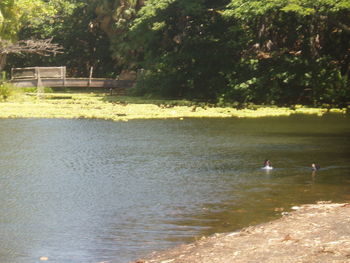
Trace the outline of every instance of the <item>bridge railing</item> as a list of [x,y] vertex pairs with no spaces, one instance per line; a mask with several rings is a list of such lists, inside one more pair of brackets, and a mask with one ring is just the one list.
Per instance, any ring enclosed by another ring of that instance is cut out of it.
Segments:
[[77,87],[106,88],[113,89],[115,88],[124,89],[132,87],[135,81],[131,80],[124,80],[101,78],[92,78],[90,73],[90,78],[66,78],[66,67],[62,66],[63,67],[38,67],[16,68],[11,69],[11,81],[15,86],[20,87]]
[[36,67],[16,68],[12,68],[11,71],[11,78],[12,80],[23,79],[28,79],[49,78],[62,79],[66,78],[66,69],[65,65],[60,67]]

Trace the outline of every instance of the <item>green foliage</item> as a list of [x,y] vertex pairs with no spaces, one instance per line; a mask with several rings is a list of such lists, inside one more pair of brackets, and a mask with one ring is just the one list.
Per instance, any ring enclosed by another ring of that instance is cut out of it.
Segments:
[[349,101],[349,73],[350,63],[348,54],[349,44],[349,34],[350,14],[349,1],[332,1],[328,0],[308,1],[295,0],[291,1],[268,0],[262,1],[244,0],[234,0],[222,14],[229,21],[238,21],[245,30],[245,35],[248,41],[241,59],[232,72],[227,75],[229,86],[225,98],[233,100],[283,104],[300,103],[317,105],[321,103],[343,104]]
[[13,40],[17,38],[17,34],[23,26],[27,26],[30,24],[39,24],[44,25],[43,21],[47,17],[53,17],[55,14],[55,10],[52,4],[54,2],[59,2],[59,0],[56,0],[48,2],[43,0],[0,0],[0,39],[6,39]]
[[[298,103],[316,105],[327,104],[344,105],[350,102],[350,0],[344,0],[193,0],[94,0],[90,1],[76,0],[31,1],[27,0],[2,0],[0,6],[0,35],[10,35],[1,30],[4,20],[11,17],[18,22],[13,24],[24,26],[19,34],[20,39],[54,37],[54,41],[65,47],[65,54],[54,57],[42,58],[31,56],[9,58],[9,66],[33,66],[66,65],[71,76],[87,76],[91,67],[94,67],[94,76],[115,77],[122,69],[135,70],[143,68],[145,73],[139,80],[135,90],[135,94],[172,98],[186,98],[216,102],[223,105],[229,102],[245,105],[251,103],[284,105]],[[18,17],[14,12],[17,7],[26,3],[31,11],[20,11]],[[36,10],[40,16],[35,16],[31,10]]]
[[[147,70],[145,77],[138,86],[138,95],[146,93],[169,97],[183,97],[222,101],[230,101],[278,104],[301,103],[309,104],[332,103],[349,100],[348,86],[349,62],[348,51],[350,38],[346,30],[349,23],[349,10],[347,1],[336,2],[327,0],[307,1],[266,0],[262,1],[248,0],[234,0],[225,7],[225,1],[213,3],[209,1],[154,1],[150,0],[140,11],[129,33],[129,38],[135,43],[143,48],[143,56],[138,58],[138,64]],[[337,50],[333,48],[336,44]]]
[[227,25],[215,8],[223,5],[225,1],[217,1],[213,3],[206,1],[148,1],[145,7],[140,10],[139,15],[131,29],[129,36],[132,41],[143,48],[143,56],[137,61],[139,65],[147,69],[148,73],[145,77],[144,84],[149,92],[158,94],[162,96],[207,99],[215,98],[225,84],[224,72],[230,68],[239,50],[235,50],[236,45],[231,41],[238,33],[233,30],[229,32],[226,31]]
[[0,1],[0,39],[11,39],[15,37],[18,30],[19,24],[16,5],[14,0],[3,0],[5,1]]
[[91,5],[89,5],[90,9],[94,11],[96,16],[92,21],[96,25],[107,35],[111,44],[108,50],[112,52],[107,55],[112,57],[119,70],[135,68],[135,64],[133,64],[133,57],[138,55],[138,49],[129,38],[128,35],[129,30],[136,16],[138,11],[142,5],[143,0],[112,0],[108,1],[104,0],[93,0]]

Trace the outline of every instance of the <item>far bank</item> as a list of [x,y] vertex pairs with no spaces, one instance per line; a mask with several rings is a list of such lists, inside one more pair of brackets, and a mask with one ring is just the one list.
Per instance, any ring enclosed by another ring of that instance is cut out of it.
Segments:
[[177,118],[181,120],[185,118],[253,118],[279,116],[289,116],[295,114],[304,114],[322,116],[329,113],[340,114],[347,114],[347,108],[338,109],[334,108],[317,108],[305,107],[301,105],[294,105],[290,107],[264,106],[251,105],[247,108],[225,107],[203,103],[198,103],[182,100],[153,100],[134,97],[112,96],[108,94],[100,93],[76,93],[46,93],[39,95],[32,93],[15,93],[10,96],[4,101],[0,102],[0,118],[87,118],[102,119],[116,121],[126,121],[134,119],[160,119]]

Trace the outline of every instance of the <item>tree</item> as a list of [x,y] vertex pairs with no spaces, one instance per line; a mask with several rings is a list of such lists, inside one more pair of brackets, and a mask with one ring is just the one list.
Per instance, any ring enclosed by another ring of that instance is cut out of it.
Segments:
[[211,1],[207,0],[195,1],[186,1],[182,0],[172,1],[157,1],[149,0],[144,7],[140,10],[128,36],[133,44],[133,49],[139,47],[143,55],[138,57],[138,64],[146,70],[145,85],[149,88],[145,90],[151,93],[169,97],[183,97],[204,99],[208,100],[215,99],[226,85],[225,76],[226,70],[230,68],[237,58],[239,51],[233,40],[241,33],[237,30],[227,31],[227,24],[222,18],[220,12],[228,1]]
[[130,65],[146,68],[146,73],[143,92],[157,94],[163,96],[173,96],[204,99],[262,103],[332,103],[349,99],[349,54],[350,2],[346,0],[333,1],[327,0],[265,0],[261,1],[253,0],[212,1],[206,0],[189,1],[181,0],[148,0],[130,23],[121,41],[114,42],[114,54],[120,54],[123,50],[122,58]]
[[5,0],[0,2],[0,39],[14,39],[19,28],[19,16],[17,11],[19,11],[14,0]]
[[289,103],[293,102],[316,103],[334,103],[338,101],[346,101],[349,96],[349,70],[350,62],[349,51],[350,2],[346,0],[335,1],[323,0],[311,1],[297,0],[289,1],[281,0],[277,1],[235,0],[230,3],[224,13],[225,17],[233,22],[238,20],[244,30],[247,41],[241,61],[229,77],[232,97],[241,96],[244,100],[258,102],[270,102]]
[[50,14],[51,16],[55,11],[46,3],[40,0],[4,0],[0,2],[0,71],[2,70],[6,62],[7,54],[13,54],[32,53],[44,55],[61,53],[61,48],[56,44],[51,43],[52,39],[38,40],[18,40],[18,35],[19,31],[23,25],[27,24],[32,20],[34,24],[43,17]]
[[36,38],[46,38],[53,37],[54,41],[64,48],[65,52],[54,57],[39,57],[29,54],[25,56],[13,56],[9,61],[9,66],[13,67],[19,64],[26,66],[37,65],[37,66],[46,65],[66,65],[68,74],[79,77],[88,75],[91,67],[93,67],[93,72],[95,77],[107,77],[105,76],[115,77],[118,71],[118,67],[111,55],[110,46],[110,39],[106,33],[101,28],[102,18],[95,13],[97,7],[93,2],[89,2],[78,0],[74,1],[70,0],[55,0],[49,2],[52,7],[55,11],[51,16],[44,17],[34,23],[30,20],[18,35],[22,39],[27,39],[34,36]]
[[135,57],[139,55],[139,48],[134,45],[129,37],[130,28],[137,16],[138,11],[144,6],[145,2],[144,0],[114,0],[110,1],[104,0],[94,0],[92,6],[97,17],[94,21],[95,24],[106,33],[110,40],[111,46],[111,55],[120,69],[135,69],[136,66],[135,61]]
[[55,55],[62,52],[62,48],[57,44],[51,43],[52,39],[47,39],[43,40],[29,40],[12,42],[7,40],[0,41],[0,73],[3,68],[6,62],[6,56],[9,54],[20,54],[24,53],[37,54],[44,56]]

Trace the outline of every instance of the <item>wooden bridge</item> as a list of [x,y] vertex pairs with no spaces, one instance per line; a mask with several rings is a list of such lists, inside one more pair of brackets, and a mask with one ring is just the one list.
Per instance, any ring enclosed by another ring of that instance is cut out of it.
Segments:
[[125,80],[102,78],[91,78],[92,72],[90,72],[90,78],[66,78],[66,67],[29,67],[27,68],[13,68],[11,71],[11,82],[14,86],[19,87],[50,87],[54,88],[59,87],[68,87],[75,88],[73,87],[88,88],[106,88],[111,90],[114,89],[126,89],[130,88],[134,85],[135,81],[131,80]]

